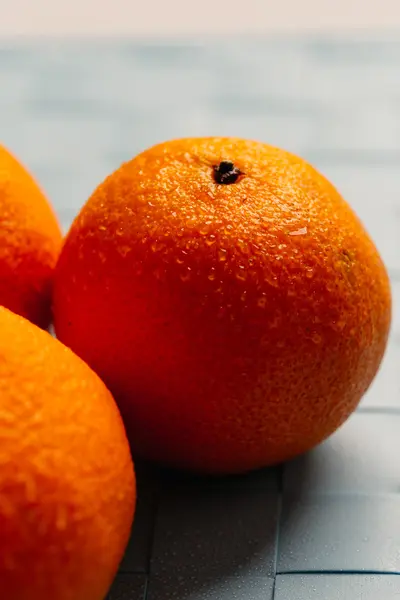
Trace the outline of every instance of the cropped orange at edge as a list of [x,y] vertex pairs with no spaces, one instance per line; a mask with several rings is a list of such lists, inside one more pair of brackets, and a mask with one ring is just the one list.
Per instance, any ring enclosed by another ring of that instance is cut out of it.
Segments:
[[359,219],[330,182],[303,159],[266,144],[234,138],[197,138],[174,140],[158,144],[124,164],[99,185],[73,222],[56,269],[54,293],[55,326],[58,337],[91,365],[111,389],[121,409],[135,455],[170,466],[206,473],[235,473],[275,464],[311,449],[335,431],[354,410],[376,374],[385,351],[391,320],[391,292],[387,272],[378,252]]
[[94,372],[81,360],[48,333],[0,306],[0,597],[5,600],[103,600],[114,578],[128,541],[136,502],[135,475],[128,442],[120,415],[110,393]]
[[5,148],[0,145],[0,304],[31,321],[42,328],[47,328],[51,320],[51,297],[53,272],[62,243],[62,232],[54,212],[44,194],[33,177],[19,161]]

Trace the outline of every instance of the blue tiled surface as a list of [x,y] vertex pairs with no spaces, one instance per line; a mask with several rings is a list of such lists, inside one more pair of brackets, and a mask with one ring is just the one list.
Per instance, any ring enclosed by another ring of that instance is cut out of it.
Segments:
[[307,575],[303,576],[293,575],[278,576],[275,589],[275,600],[398,600],[400,596],[400,581],[398,577],[377,575],[331,575]]
[[245,487],[234,489],[230,487],[224,490],[209,489],[205,484],[202,488],[178,487],[172,492],[165,492],[161,500],[157,519],[152,561],[152,571],[156,574],[176,574],[208,577],[231,576],[274,576],[275,572],[276,545],[279,510],[278,494],[262,489],[254,489],[249,492]]
[[132,539],[108,600],[220,600],[400,600],[400,236],[400,34],[388,40],[364,37],[358,41],[322,38],[204,40],[191,46],[163,45],[124,41],[52,41],[13,45],[0,41],[0,138],[33,170],[56,207],[65,231],[82,203],[105,176],[131,155],[165,138],[194,135],[235,135],[260,139],[298,153],[308,159],[334,183],[359,214],[380,250],[393,278],[394,318],[388,349],[380,371],[354,416],[329,440],[310,453],[286,465],[248,476],[214,481],[138,471],[140,499]]
[[273,600],[274,588],[274,579],[265,577],[248,577],[243,578],[239,577],[223,578],[222,576],[217,579],[178,577],[163,577],[153,576],[151,580],[148,591],[148,600],[256,600]]
[[285,493],[309,494],[314,493],[361,493],[372,494],[377,493],[400,493],[400,413],[391,414],[359,411],[351,416],[349,420],[331,437],[312,451],[288,463],[284,470],[283,489]]
[[400,494],[333,494],[303,496],[299,494],[288,494],[284,496],[279,540],[277,569],[279,573],[302,572],[361,572],[400,573]]

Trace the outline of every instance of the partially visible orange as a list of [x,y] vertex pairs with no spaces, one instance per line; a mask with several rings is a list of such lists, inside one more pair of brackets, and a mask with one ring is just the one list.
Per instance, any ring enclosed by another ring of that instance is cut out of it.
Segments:
[[150,148],[112,173],[93,193],[73,223],[56,267],[54,298],[55,326],[58,337],[89,363],[111,389],[122,411],[135,454],[161,463],[206,472],[237,472],[277,463],[310,449],[336,430],[354,410],[376,374],[386,346],[391,319],[391,293],[387,272],[378,252],[357,216],[327,179],[299,157],[262,143],[233,138],[205,138],[173,140]]
[[0,598],[6,600],[103,600],[113,580],[128,540],[135,507],[135,478],[129,447],[121,418],[111,395],[102,382],[88,366],[49,334],[4,308],[0,308]]
[[62,244],[62,233],[54,213],[47,199],[32,176],[20,162],[6,149],[0,145],[0,304],[25,317],[41,327],[46,328],[51,322],[51,287],[54,268]]

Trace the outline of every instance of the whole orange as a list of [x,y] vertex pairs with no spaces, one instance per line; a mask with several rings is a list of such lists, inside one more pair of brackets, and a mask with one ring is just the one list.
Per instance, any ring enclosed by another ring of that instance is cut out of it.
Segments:
[[51,322],[51,287],[54,268],[62,243],[62,233],[54,213],[48,201],[32,176],[10,152],[0,145],[0,304],[25,317],[45,329]]
[[315,446],[340,426],[353,411],[376,374],[386,346],[391,317],[391,293],[387,274],[376,248],[357,217],[335,188],[309,164],[288,152],[260,143],[234,138],[179,139],[152,147],[116,170],[94,192],[72,224],[56,269],[54,295],[55,326],[58,337],[86,360],[110,387],[121,409],[136,455],[173,466],[211,473],[239,472],[283,461]]
[[4,308],[0,309],[0,597],[5,600],[103,600],[113,580],[128,540],[135,507],[135,477],[128,443],[121,418],[112,397],[104,385],[88,366],[49,334]]

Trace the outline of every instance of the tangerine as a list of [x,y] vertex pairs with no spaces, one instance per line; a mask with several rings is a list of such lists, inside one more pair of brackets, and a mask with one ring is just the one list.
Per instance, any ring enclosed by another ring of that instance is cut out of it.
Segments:
[[21,315],[43,328],[49,327],[51,319],[51,289],[53,272],[62,242],[62,233],[55,215],[48,201],[32,176],[20,162],[6,149],[0,145],[0,304]]
[[391,292],[387,272],[378,252],[362,223],[332,184],[306,161],[286,151],[250,139],[212,138],[177,139],[153,146],[121,166],[98,186],[73,222],[56,267],[54,293],[55,330],[59,338],[92,366],[113,392],[125,421],[133,450],[138,456],[172,466],[207,473],[234,473],[275,464],[307,451],[333,433],[352,413],[376,374],[386,347],[391,320]]
[[99,378],[87,365],[48,333],[7,309],[0,306],[0,596],[6,600],[103,600],[114,578],[129,537],[135,506],[135,477],[128,443],[120,415],[111,395]]

